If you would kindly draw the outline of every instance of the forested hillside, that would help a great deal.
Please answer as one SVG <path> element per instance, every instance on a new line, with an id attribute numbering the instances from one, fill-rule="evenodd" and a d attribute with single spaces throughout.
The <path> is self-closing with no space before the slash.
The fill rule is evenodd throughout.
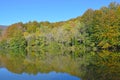
<path id="1" fill-rule="evenodd" d="M 21 48 L 26 47 L 24 48 L 31 47 L 38 47 L 40 48 L 51 45 L 62 47 L 60 46 L 74 46 L 82 44 L 87 44 L 91 46 L 93 46 L 93 45 L 98 48 L 105 49 L 115 49 L 119 48 L 120 42 L 120 37 L 119 39 L 120 33 L 120 14 L 120 5 L 116 3 L 112 3 L 107 7 L 102 7 L 101 9 L 97 10 L 88 9 L 82 16 L 66 21 L 53 23 L 47 22 L 39 22 L 35 21 L 26 23 L 24 24 L 21 22 L 10 25 L 5 31 L 2 37 L 1 41 L 3 41 L 1 44 L 2 47 L 17 49 L 15 48 Z M 85 41 L 89 38 L 89 41 L 85 42 Z M 92 44 L 90 43 L 91 41 L 92 43 Z M 4 45 L 3 43 L 4 41 Z"/>

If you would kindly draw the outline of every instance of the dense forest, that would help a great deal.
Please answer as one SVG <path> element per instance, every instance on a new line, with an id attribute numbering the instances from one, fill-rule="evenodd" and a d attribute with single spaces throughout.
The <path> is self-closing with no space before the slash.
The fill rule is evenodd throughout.
<path id="1" fill-rule="evenodd" d="M 4 49 L 8 49 L 20 51 L 22 50 L 27 51 L 39 51 L 50 52 L 54 51 L 54 53 L 57 53 L 57 51 L 61 51 L 62 55 L 66 52 L 75 53 L 75 57 L 83 59 L 81 65 L 80 63 L 81 67 L 80 69 L 85 73 L 81 74 L 82 79 L 89 80 L 119 80 L 120 78 L 120 51 L 119 53 L 120 45 L 120 4 L 119 4 L 115 2 L 111 2 L 108 7 L 103 7 L 98 10 L 88 9 L 83 15 L 76 18 L 71 19 L 67 21 L 64 21 L 52 23 L 45 21 L 47 22 L 39 22 L 35 21 L 26 23 L 19 22 L 11 25 L 7 28 L 1 33 L 0 42 L 0 50 Z M 92 74 L 90 73 L 94 74 L 92 76 L 88 76 Z"/>

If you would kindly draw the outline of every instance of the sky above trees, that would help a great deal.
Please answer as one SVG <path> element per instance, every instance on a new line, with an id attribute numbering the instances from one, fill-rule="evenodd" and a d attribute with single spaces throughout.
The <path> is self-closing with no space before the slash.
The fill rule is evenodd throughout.
<path id="1" fill-rule="evenodd" d="M 95 0 L 90 1 L 88 0 L 1 0 L 0 3 L 0 24 L 3 25 L 8 25 L 18 22 L 23 22 L 25 23 L 29 21 L 35 21 L 33 20 L 40 21 L 47 21 L 54 22 L 68 20 L 68 19 L 77 17 L 82 15 L 86 10 L 90 8 L 94 9 L 98 9 L 102 7 L 103 6 L 107 6 L 111 3 L 109 2 L 115 2 L 120 3 L 120 0 L 99 0 L 101 1 Z"/>

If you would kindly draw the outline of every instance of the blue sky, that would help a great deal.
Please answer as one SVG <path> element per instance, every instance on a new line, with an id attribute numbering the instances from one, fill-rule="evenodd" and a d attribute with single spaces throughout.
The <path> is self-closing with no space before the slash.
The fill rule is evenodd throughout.
<path id="1" fill-rule="evenodd" d="M 53 22 L 62 21 L 77 17 L 77 16 L 81 16 L 86 10 L 90 8 L 94 9 L 98 9 L 102 7 L 103 6 L 108 6 L 110 2 L 115 2 L 113 1 L 120 3 L 120 0 L 0 0 L 0 25 L 9 25 L 17 22 L 21 22 L 25 23 L 29 21 L 33 21 L 35 20 L 40 22 L 41 21 L 48 21 Z"/>

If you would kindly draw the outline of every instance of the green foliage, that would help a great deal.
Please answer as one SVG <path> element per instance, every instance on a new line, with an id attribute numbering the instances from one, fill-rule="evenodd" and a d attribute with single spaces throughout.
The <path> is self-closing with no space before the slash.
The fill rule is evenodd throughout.
<path id="1" fill-rule="evenodd" d="M 35 22 L 29 22 L 23 25 L 23 27 L 26 29 L 24 30 L 30 33 L 32 33 L 36 32 L 36 29 L 41 26 L 40 25 L 38 22 L 34 21 Z"/>
<path id="2" fill-rule="evenodd" d="M 0 41 L 0 49 L 8 48 L 8 45 L 7 40 L 4 40 Z"/>
<path id="3" fill-rule="evenodd" d="M 27 45 L 25 39 L 21 37 L 22 38 L 11 38 L 8 42 L 8 44 L 10 49 L 25 49 Z"/>

